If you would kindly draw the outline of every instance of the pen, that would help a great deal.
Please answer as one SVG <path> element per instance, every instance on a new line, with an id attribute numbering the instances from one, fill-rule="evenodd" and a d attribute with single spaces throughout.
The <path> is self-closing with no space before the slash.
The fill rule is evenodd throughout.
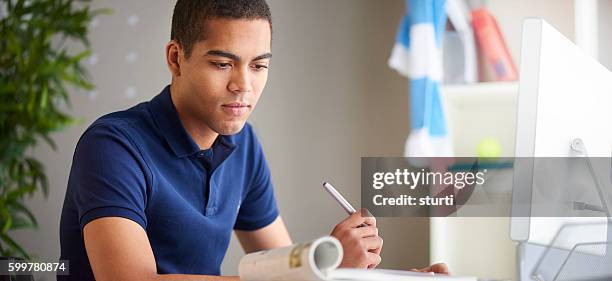
<path id="1" fill-rule="evenodd" d="M 323 184 L 323 188 L 337 201 L 346 212 L 350 215 L 355 214 L 356 210 L 337 190 L 329 183 L 328 182 L 324 182 Z"/>
<path id="2" fill-rule="evenodd" d="M 349 215 L 351 215 L 357 212 L 355 208 L 328 182 L 324 182 L 323 184 L 323 188 L 336 200 Z M 356 227 L 363 227 L 367 226 L 367 224 L 363 223 Z"/>

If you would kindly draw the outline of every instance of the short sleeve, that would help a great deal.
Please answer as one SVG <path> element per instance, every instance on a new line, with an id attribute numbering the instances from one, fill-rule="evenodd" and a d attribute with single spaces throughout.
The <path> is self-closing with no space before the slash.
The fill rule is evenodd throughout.
<path id="1" fill-rule="evenodd" d="M 78 212 L 80 226 L 82 230 L 86 224 L 98 218 L 105 217 L 123 217 L 131 220 L 146 228 L 147 222 L 145 212 L 147 197 L 147 186 L 145 176 L 145 165 L 137 149 L 130 141 L 128 137 L 120 128 L 100 123 L 89 128 L 81 138 L 75 151 L 69 182 L 69 187 Z"/>
<path id="2" fill-rule="evenodd" d="M 240 206 L 234 229 L 250 231 L 259 229 L 268 225 L 274 221 L 278 217 L 279 213 L 274 194 L 270 171 L 265 158 L 260 144 L 249 126 L 248 129 L 251 136 L 251 143 L 253 151 L 253 172 L 252 179 L 248 188 L 248 191 Z"/>

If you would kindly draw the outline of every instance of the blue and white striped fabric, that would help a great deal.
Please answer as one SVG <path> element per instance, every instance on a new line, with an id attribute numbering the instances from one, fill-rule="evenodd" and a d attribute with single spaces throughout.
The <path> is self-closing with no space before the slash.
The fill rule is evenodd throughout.
<path id="1" fill-rule="evenodd" d="M 440 93 L 440 82 L 442 78 L 442 58 L 441 45 L 446 21 L 445 0 L 406 0 L 407 13 L 402 20 L 396 38 L 395 45 L 388 63 L 390 67 L 411 79 L 410 91 L 411 95 L 411 131 L 407 140 L 404 153 L 406 157 L 453 157 L 452 143 L 446 121 L 444 108 Z"/>

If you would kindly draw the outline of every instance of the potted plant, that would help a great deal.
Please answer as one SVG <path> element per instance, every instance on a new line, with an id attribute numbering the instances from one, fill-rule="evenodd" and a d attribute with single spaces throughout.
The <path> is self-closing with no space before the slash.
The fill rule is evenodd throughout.
<path id="1" fill-rule="evenodd" d="M 94 87 L 81 63 L 90 53 L 90 46 L 87 37 L 87 33 L 90 21 L 99 14 L 109 12 L 105 10 L 91 10 L 88 1 L 60 0 L 7 0 L 0 3 L 0 255 L 30 258 L 29 254 L 9 235 L 12 230 L 37 227 L 36 218 L 24 203 L 25 198 L 41 190 L 46 196 L 49 191 L 48 183 L 43 164 L 30 153 L 30 149 L 42 140 L 55 149 L 51 134 L 77 122 L 65 110 L 63 105 L 70 105 L 69 90 L 88 90 Z M 76 45 L 83 50 L 75 53 L 68 50 L 68 44 L 72 50 Z"/>

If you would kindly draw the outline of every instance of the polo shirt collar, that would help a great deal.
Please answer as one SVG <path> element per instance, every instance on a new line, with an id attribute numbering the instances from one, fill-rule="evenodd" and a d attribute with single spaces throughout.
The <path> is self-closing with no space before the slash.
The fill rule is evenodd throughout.
<path id="1" fill-rule="evenodd" d="M 170 85 L 167 85 L 164 90 L 150 101 L 152 117 L 156 122 L 161 133 L 170 147 L 177 157 L 183 157 L 192 155 L 201 151 L 197 144 L 188 133 L 184 127 L 181 121 L 171 98 Z M 212 146 L 212 150 L 218 150 L 222 145 L 224 151 L 231 153 L 236 146 L 233 136 L 219 135 Z"/>

